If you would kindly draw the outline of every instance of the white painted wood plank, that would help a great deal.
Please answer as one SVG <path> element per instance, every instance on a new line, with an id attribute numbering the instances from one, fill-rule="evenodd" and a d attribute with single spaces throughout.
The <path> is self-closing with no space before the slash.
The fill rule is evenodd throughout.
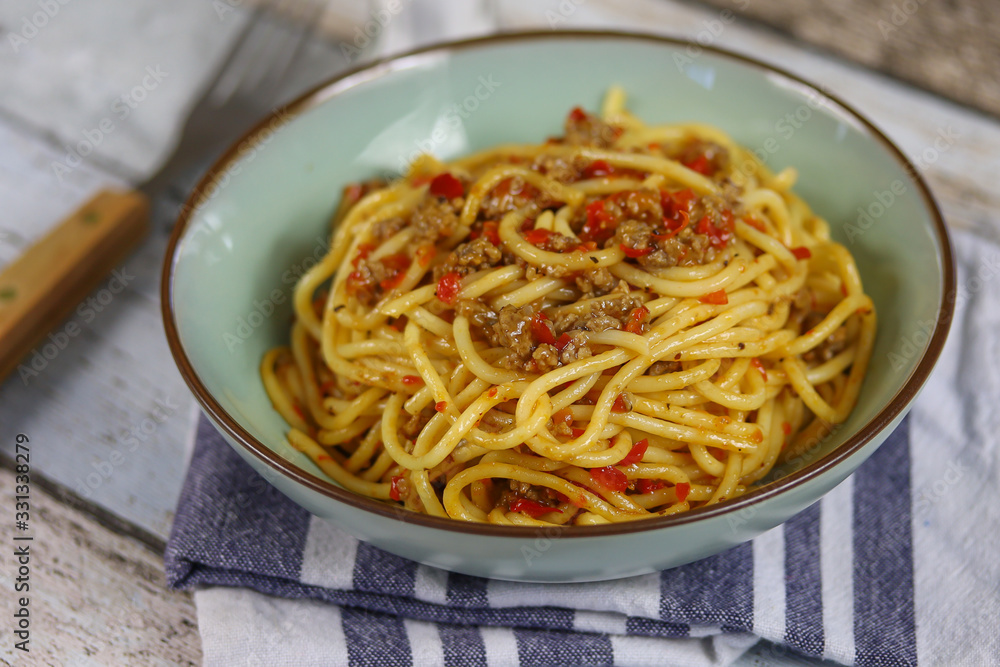
<path id="1" fill-rule="evenodd" d="M 9 453 L 12 444 L 8 434 L 26 433 L 36 445 L 35 468 L 54 480 L 165 540 L 186 467 L 185 444 L 192 420 L 192 399 L 169 355 L 159 312 L 159 273 L 167 236 L 162 224 L 123 265 L 118 275 L 125 289 L 110 277 L 90 296 L 96 301 L 80 306 L 67 322 L 77 323 L 80 333 L 70 338 L 63 323 L 44 345 L 0 386 L 1 450 Z M 122 182 L 95 169 L 80 169 L 69 186 L 58 186 L 49 168 L 53 152 L 41 141 L 17 135 L 0 123 L 0 164 L 4 174 L 15 174 L 15 180 L 1 187 L 4 230 L 11 247 L 2 248 L 8 261 L 16 250 L 36 239 L 62 216 L 83 202 L 95 188 Z"/>
<path id="2" fill-rule="evenodd" d="M 84 515 L 65 506 L 31 484 L 29 532 L 16 531 L 14 524 L 15 480 L 11 470 L 0 468 L 0 505 L 5 508 L 0 526 L 0 543 L 6 555 L 0 559 L 0 584 L 5 600 L 0 662 L 8 664 L 101 666 L 108 665 L 199 665 L 202 651 L 191 594 L 166 590 L 161 557 L 136 541 L 114 534 Z M 29 597 L 29 654 L 15 649 L 11 631 L 17 595 Z M 10 554 L 21 544 L 29 547 L 28 591 L 15 593 L 14 587 L 19 565 Z M 43 445 L 31 443 L 32 464 Z M 31 542 L 14 542 L 14 536 L 32 535 Z"/>

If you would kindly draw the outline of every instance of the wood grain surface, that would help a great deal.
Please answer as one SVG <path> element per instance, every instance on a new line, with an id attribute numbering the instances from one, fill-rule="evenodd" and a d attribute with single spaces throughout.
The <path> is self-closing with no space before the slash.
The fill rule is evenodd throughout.
<path id="1" fill-rule="evenodd" d="M 817 45 L 850 59 L 995 115 L 1000 115 L 1000 5 L 988 0 L 950 0 L 946 3 L 924 0 L 702 0 L 708 4 L 753 18 L 811 44 Z"/>
<path id="2" fill-rule="evenodd" d="M 37 483 L 31 483 L 29 532 L 16 531 L 10 512 L 4 511 L 0 527 L 0 543 L 6 555 L 0 560 L 0 586 L 3 590 L 3 640 L 0 644 L 0 662 L 12 664 L 61 665 L 71 656 L 73 665 L 198 665 L 201 657 L 195 609 L 190 593 L 176 593 L 165 588 L 162 557 L 142 542 L 116 533 L 44 491 Z M 29 545 L 29 591 L 16 594 L 29 597 L 30 635 L 27 654 L 15 649 L 9 630 L 16 603 L 14 585 L 18 564 L 7 552 L 21 545 Z M 14 509 L 15 479 L 10 469 L 0 467 L 0 505 Z M 31 535 L 34 540 L 14 542 L 15 535 Z"/>

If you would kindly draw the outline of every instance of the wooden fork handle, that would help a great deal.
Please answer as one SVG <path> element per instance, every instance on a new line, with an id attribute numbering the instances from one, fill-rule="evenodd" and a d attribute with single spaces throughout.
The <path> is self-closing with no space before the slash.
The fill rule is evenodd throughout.
<path id="1" fill-rule="evenodd" d="M 19 361 L 43 340 L 47 333 L 68 316 L 73 309 L 144 237 L 149 227 L 149 202 L 145 195 L 136 191 L 102 190 L 72 214 L 0 273 L 0 381 L 16 367 Z"/>

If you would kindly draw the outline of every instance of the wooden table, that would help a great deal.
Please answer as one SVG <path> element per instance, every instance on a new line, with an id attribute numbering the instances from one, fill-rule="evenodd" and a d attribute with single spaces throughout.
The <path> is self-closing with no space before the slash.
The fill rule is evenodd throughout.
<path id="1" fill-rule="evenodd" d="M 10 613 L 0 623 L 0 657 L 24 664 L 199 664 L 201 651 L 192 596 L 165 590 L 161 556 L 185 470 L 197 410 L 170 358 L 160 324 L 158 279 L 170 219 L 160 216 L 151 237 L 122 267 L 130 277 L 126 290 L 93 318 L 73 315 L 81 330 L 36 376 L 11 376 L 0 388 L 0 501 L 5 509 L 0 520 L 0 543 L 7 554 L 16 536 L 31 534 L 31 652 L 29 657 L 12 648 Z M 732 18 L 725 8 L 670 2 L 636 2 L 632 18 L 616 27 L 661 28 L 664 32 L 708 39 L 713 44 L 756 56 L 826 86 L 875 121 L 922 168 L 953 229 L 973 229 L 1000 240 L 1000 190 L 995 183 L 1000 164 L 1000 121 L 779 35 L 761 25 Z M 0 190 L 0 211 L 17 210 L 19 218 L 0 221 L 0 262 L 5 262 L 100 185 L 118 181 L 117 175 L 84 167 L 81 181 L 42 200 L 25 201 L 20 192 L 43 175 L 53 150 L 41 138 L 18 133 L 16 119 L 1 119 L 0 148 L 8 181 Z M 14 527 L 16 434 L 30 438 L 30 529 L 27 534 Z M 498 9 L 504 27 L 547 27 L 544 8 L 526 9 L 513 2 Z M 8 555 L 0 560 L 0 587 L 6 607 L 12 614 L 17 563 Z M 567 16 L 566 27 L 592 19 L 583 11 Z M 590 0 L 589 9 L 602 9 L 611 0 Z M 720 34 L 705 33 L 709 24 L 723 26 Z M 171 210 L 169 201 L 159 203 L 162 210 Z"/>

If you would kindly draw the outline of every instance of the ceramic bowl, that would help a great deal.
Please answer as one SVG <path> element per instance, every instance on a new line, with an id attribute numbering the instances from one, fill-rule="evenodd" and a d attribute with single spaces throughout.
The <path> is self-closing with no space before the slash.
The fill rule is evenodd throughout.
<path id="1" fill-rule="evenodd" d="M 865 461 L 899 423 L 925 381 L 943 345 L 951 315 L 954 277 L 949 241 L 938 209 L 919 175 L 886 136 L 847 105 L 797 77 L 739 55 L 660 37 L 615 33 L 550 32 L 501 36 L 435 46 L 356 69 L 318 88 L 264 120 L 219 160 L 192 194 L 174 230 L 164 267 L 162 297 L 166 333 L 179 369 L 211 421 L 247 462 L 296 503 L 380 548 L 423 563 L 463 573 L 512 580 L 560 582 L 610 579 L 665 569 L 725 550 L 781 523 L 819 499 Z M 622 524 L 547 530 L 472 524 L 405 512 L 341 489 L 285 442 L 286 425 L 270 405 L 257 373 L 263 353 L 289 337 L 290 298 L 296 278 L 325 252 L 328 221 L 344 183 L 398 172 L 421 150 L 449 159 L 503 142 L 537 142 L 559 133 L 566 111 L 577 104 L 594 110 L 611 84 L 625 87 L 629 108 L 648 123 L 698 121 L 720 126 L 776 170 L 791 165 L 801 172 L 796 191 L 831 223 L 833 235 L 853 252 L 880 319 L 877 342 L 859 403 L 847 421 L 813 450 L 743 497 L 678 515 Z"/>

